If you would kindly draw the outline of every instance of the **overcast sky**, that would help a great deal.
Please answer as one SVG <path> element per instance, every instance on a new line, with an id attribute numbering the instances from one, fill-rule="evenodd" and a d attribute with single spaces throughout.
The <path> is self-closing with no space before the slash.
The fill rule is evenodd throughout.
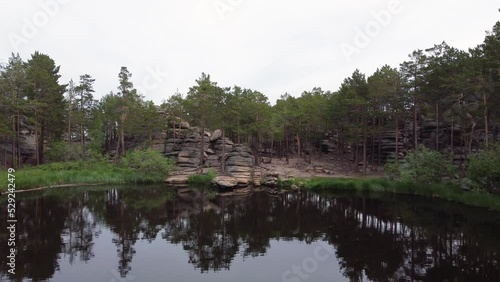
<path id="1" fill-rule="evenodd" d="M 2 1 L 0 12 L 0 62 L 6 62 L 12 51 L 18 51 L 25 61 L 36 50 L 51 56 L 60 67 L 61 83 L 66 83 L 71 79 L 77 81 L 80 75 L 89 74 L 95 78 L 96 98 L 117 89 L 120 66 L 126 66 L 133 75 L 133 83 L 147 99 L 160 103 L 178 90 L 184 95 L 203 71 L 221 86 L 237 85 L 260 91 L 268 96 L 273 104 L 285 91 L 295 96 L 318 85 L 325 90 L 337 90 L 344 78 L 350 76 L 356 68 L 369 75 L 384 64 L 396 67 L 414 50 L 427 48 L 444 41 L 457 48 L 466 49 L 481 43 L 485 35 L 500 18 L 500 2 L 496 0 L 467 1 L 463 0 L 352 0 L 312 0 L 306 1 L 284 0 L 146 0 L 139 1 L 96 0 L 25 0 L 21 1 Z"/>

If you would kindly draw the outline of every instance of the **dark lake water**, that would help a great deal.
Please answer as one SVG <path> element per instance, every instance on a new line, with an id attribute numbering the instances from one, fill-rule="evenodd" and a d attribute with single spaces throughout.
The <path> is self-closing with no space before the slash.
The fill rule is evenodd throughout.
<path id="1" fill-rule="evenodd" d="M 134 281 L 236 281 L 240 282 L 253 281 L 316 281 L 500 281 L 500 213 L 425 198 L 378 195 L 293 193 L 278 194 L 262 191 L 235 197 L 210 197 L 198 189 L 173 190 L 165 187 L 103 187 L 63 189 L 17 195 L 17 242 L 18 250 L 15 275 L 7 274 L 6 211 L 5 197 L 1 198 L 0 265 L 0 281 L 62 281 L 66 282 L 89 281 L 117 282 Z"/>

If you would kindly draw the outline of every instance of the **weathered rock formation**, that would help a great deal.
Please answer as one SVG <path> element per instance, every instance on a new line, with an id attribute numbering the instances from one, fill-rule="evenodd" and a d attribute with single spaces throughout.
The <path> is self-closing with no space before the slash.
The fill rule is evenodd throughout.
<path id="1" fill-rule="evenodd" d="M 252 152 L 248 146 L 240 145 L 236 145 L 227 155 L 225 170 L 226 172 L 236 178 L 239 186 L 247 186 L 251 183 L 253 183 L 253 176 L 255 164 L 255 157 Z"/>
<path id="2" fill-rule="evenodd" d="M 238 182 L 236 178 L 229 176 L 216 176 L 212 181 L 212 185 L 218 188 L 223 190 L 232 189 L 238 185 Z"/>
<path id="3" fill-rule="evenodd" d="M 167 183 L 176 184 L 179 179 L 179 175 L 187 175 L 186 171 L 190 171 L 196 169 L 210 168 L 222 173 L 222 158 L 226 159 L 224 171 L 227 176 L 232 177 L 237 183 L 233 186 L 241 187 L 245 187 L 254 182 L 253 175 L 254 177 L 255 158 L 251 150 L 248 146 L 240 145 L 236 145 L 227 137 L 222 138 L 222 131 L 218 129 L 212 132 L 207 131 L 203 133 L 204 143 L 204 151 L 202 156 L 201 151 L 201 131 L 196 127 L 190 127 L 185 123 L 170 124 L 166 134 L 165 147 L 158 146 L 154 148 L 169 157 L 176 158 L 177 170 L 174 177 L 167 179 Z M 224 186 L 230 188 L 225 178 L 218 178 L 217 185 Z M 187 180 L 187 176 L 182 178 Z"/>

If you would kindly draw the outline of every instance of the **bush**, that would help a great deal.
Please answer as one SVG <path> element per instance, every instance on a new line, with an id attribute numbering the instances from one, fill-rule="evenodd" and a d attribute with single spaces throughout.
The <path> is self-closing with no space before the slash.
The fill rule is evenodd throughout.
<path id="1" fill-rule="evenodd" d="M 131 170 L 132 174 L 131 177 L 135 177 L 136 181 L 135 182 L 151 183 L 152 182 L 162 182 L 165 178 L 174 167 L 174 163 L 172 160 L 165 158 L 160 152 L 150 149 L 140 151 L 138 150 L 127 153 L 121 158 L 120 164 L 124 167 Z"/>
<path id="2" fill-rule="evenodd" d="M 386 165 L 385 168 L 389 178 L 393 179 L 397 179 L 403 182 L 431 184 L 442 183 L 444 179 L 451 179 L 455 176 L 456 168 L 452 163 L 452 159 L 446 157 L 440 153 L 429 149 L 423 146 L 420 146 L 417 152 L 413 151 L 409 152 L 401 162 L 402 163 L 391 163 Z"/>
<path id="3" fill-rule="evenodd" d="M 79 145 L 73 144 L 69 144 L 63 141 L 58 141 L 50 144 L 50 145 L 45 153 L 45 157 L 46 161 L 51 162 L 60 162 L 64 161 L 77 160 L 81 159 L 80 152 L 79 153 L 80 148 Z"/>
<path id="4" fill-rule="evenodd" d="M 215 170 L 211 169 L 205 174 L 195 174 L 188 176 L 188 183 L 198 185 L 203 185 L 205 186 L 210 185 L 212 180 L 217 176 L 217 172 Z"/>
<path id="5" fill-rule="evenodd" d="M 481 190 L 488 190 L 491 192 L 496 189 L 500 188 L 500 143 L 495 145 L 491 146 L 488 150 L 472 155 L 469 160 L 467 170 L 467 175 L 469 179 L 473 182 L 475 188 Z"/>

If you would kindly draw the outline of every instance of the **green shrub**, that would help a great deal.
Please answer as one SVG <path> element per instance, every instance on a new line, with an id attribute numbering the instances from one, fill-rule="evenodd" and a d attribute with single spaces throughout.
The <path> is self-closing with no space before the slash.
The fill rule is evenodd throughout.
<path id="1" fill-rule="evenodd" d="M 409 152 L 400 163 L 391 163 L 386 165 L 385 169 L 390 179 L 397 179 L 403 182 L 431 184 L 436 183 L 442 183 L 444 179 L 452 179 L 456 172 L 456 167 L 452 163 L 451 159 L 436 151 L 431 150 L 423 146 L 420 146 L 417 152 L 413 151 Z"/>
<path id="2" fill-rule="evenodd" d="M 188 183 L 198 185 L 210 185 L 211 181 L 217 176 L 217 172 L 215 170 L 211 169 L 205 174 L 195 174 L 188 176 Z"/>
<path id="3" fill-rule="evenodd" d="M 160 182 L 164 180 L 165 178 L 174 167 L 174 163 L 172 160 L 165 158 L 160 152 L 150 149 L 145 150 L 136 150 L 125 154 L 119 163 L 124 167 L 130 170 L 131 174 L 130 177 L 136 179 L 132 182 L 144 182 L 142 183 Z"/>
<path id="4" fill-rule="evenodd" d="M 58 141 L 50 144 L 45 154 L 45 160 L 49 162 L 60 162 L 64 161 L 77 160 L 81 159 L 80 152 L 80 146 L 75 144 L 69 144 L 63 141 Z"/>
<path id="5" fill-rule="evenodd" d="M 472 155 L 469 160 L 467 170 L 467 175 L 469 179 L 473 182 L 475 188 L 482 190 L 492 190 L 496 188 L 500 188 L 500 143 L 495 145 L 491 146 L 488 150 Z"/>
<path id="6" fill-rule="evenodd" d="M 387 178 L 391 180 L 395 180 L 400 178 L 400 172 L 399 168 L 401 164 L 402 163 L 391 162 L 387 162 L 384 167 L 384 171 Z"/>

